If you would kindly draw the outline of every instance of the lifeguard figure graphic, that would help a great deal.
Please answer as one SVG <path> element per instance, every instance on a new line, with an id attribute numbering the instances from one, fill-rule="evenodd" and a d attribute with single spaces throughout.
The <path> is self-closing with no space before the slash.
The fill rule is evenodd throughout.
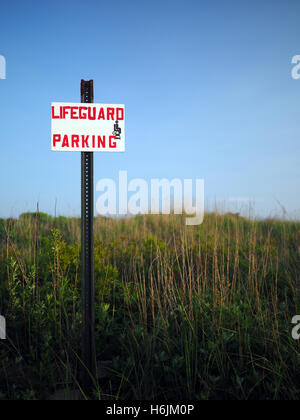
<path id="1" fill-rule="evenodd" d="M 114 128 L 114 130 L 112 134 L 117 137 L 115 138 L 119 140 L 121 139 L 120 135 L 121 133 L 121 129 L 118 124 L 119 124 L 119 121 L 115 121 Z"/>

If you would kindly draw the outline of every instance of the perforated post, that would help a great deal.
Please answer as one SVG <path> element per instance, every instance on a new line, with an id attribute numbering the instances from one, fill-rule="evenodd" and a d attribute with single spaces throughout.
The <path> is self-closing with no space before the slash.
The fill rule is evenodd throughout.
<path id="1" fill-rule="evenodd" d="M 92 384 L 92 378 L 96 377 L 95 340 L 95 323 L 94 300 L 95 296 L 94 287 L 94 251 L 93 228 L 94 209 L 93 172 L 93 152 L 81 152 L 81 200 L 82 204 L 81 215 L 81 242 L 82 282 L 82 325 L 83 329 L 82 340 L 82 359 L 84 364 L 82 377 L 84 386 L 88 389 Z M 93 103 L 94 99 L 93 88 L 93 81 L 87 81 L 81 80 L 81 103 Z"/>

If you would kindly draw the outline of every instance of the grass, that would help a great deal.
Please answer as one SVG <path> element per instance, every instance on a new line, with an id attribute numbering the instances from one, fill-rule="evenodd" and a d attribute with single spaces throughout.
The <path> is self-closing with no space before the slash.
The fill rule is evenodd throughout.
<path id="1" fill-rule="evenodd" d="M 96 342 L 97 360 L 112 360 L 109 378 L 95 382 L 93 397 L 97 399 L 134 400 L 166 399 L 233 400 L 266 399 L 298 400 L 300 396 L 300 345 L 291 336 L 291 318 L 299 313 L 300 253 L 300 223 L 275 220 L 254 221 L 232 214 L 220 215 L 216 213 L 206 215 L 204 223 L 196 227 L 186 227 L 182 216 L 138 216 L 134 218 L 118 220 L 102 218 L 95 219 Z M 6 316 L 9 340 L 0 342 L 0 399 L 46 399 L 63 388 L 69 398 L 72 390 L 77 389 L 85 397 L 80 385 L 79 372 L 81 367 L 80 352 L 80 220 L 73 218 L 56 218 L 41 213 L 21 215 L 18 219 L 0 220 L 0 314 Z"/>

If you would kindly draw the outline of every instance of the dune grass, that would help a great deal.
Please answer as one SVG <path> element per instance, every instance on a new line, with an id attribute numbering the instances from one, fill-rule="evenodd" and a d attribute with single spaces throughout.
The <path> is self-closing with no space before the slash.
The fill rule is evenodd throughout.
<path id="1" fill-rule="evenodd" d="M 243 218 L 237 214 L 207 214 L 202 226 L 186 227 L 182 216 L 141 216 L 120 220 L 101 218 L 95 219 L 96 342 L 97 360 L 110 361 L 109 377 L 99 381 L 95 379 L 94 399 L 134 399 L 138 400 L 161 399 L 300 399 L 300 343 L 291 338 L 291 318 L 299 312 L 300 258 L 300 223 L 275 220 L 254 221 Z M 80 220 L 32 213 L 23 215 L 18 219 L 0 220 L 0 313 L 6 317 L 8 341 L 0 341 L 0 399 L 47 399 L 59 389 L 82 391 L 78 373 L 81 367 L 80 352 Z"/>

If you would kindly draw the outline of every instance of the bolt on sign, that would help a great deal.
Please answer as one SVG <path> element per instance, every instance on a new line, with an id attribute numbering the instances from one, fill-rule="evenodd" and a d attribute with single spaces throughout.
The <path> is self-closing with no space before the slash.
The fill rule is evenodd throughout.
<path id="1" fill-rule="evenodd" d="M 51 151 L 58 151 L 98 152 L 125 152 L 125 106 L 123 105 L 76 103 L 51 103 Z"/>

